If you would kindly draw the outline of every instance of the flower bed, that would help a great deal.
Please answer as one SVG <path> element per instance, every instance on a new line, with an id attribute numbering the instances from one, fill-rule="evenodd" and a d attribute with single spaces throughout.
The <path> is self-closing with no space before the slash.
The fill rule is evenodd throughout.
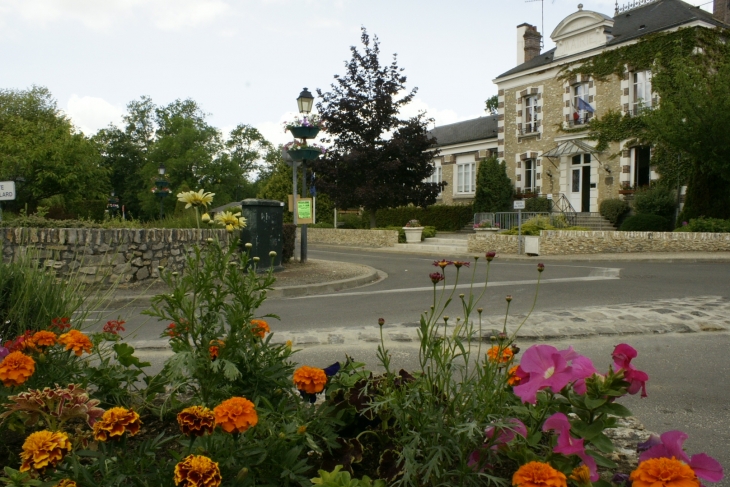
<path id="1" fill-rule="evenodd" d="M 258 260 L 213 240 L 188 255 L 185 274 L 162 273 L 172 292 L 154 297 L 148 315 L 170 323 L 164 333 L 174 352 L 158 375 L 148 374 L 149 363 L 140 361 L 122 337 L 125 322 L 111 320 L 100 333 L 86 334 L 70 319 L 56 319 L 47 329 L 18 336 L 0 348 L 0 394 L 5 476 L 1 480 L 12 485 L 85 486 L 128 486 L 368 485 L 430 485 L 600 486 L 699 486 L 699 480 L 720 481 L 723 475 L 721 466 L 706 454 L 687 455 L 681 448 L 686 435 L 674 430 L 641 444 L 638 467 L 620 472 L 610 457 L 615 445 L 605 433 L 631 412 L 616 400 L 627 394 L 647 394 L 648 375 L 637 368 L 638 352 L 626 343 L 612 350 L 613 366 L 601 371 L 577 351 L 540 344 L 521 351 L 513 333 L 498 329 L 483 343 L 482 309 L 476 307 L 487 285 L 456 295 L 458 278 L 478 272 L 488 274 L 495 252 L 473 261 L 436 261 L 429 277 L 433 284 L 433 307 L 420 317 L 418 367 L 413 371 L 396 370 L 382 339 L 385 318 L 377 321 L 382 336 L 377 355 L 384 373 L 377 375 L 348 356 L 334 364 L 310 364 L 295 369 L 291 344 L 272 344 L 271 316 L 256 315 L 275 279 L 272 272 L 257 274 Z M 463 314 L 455 319 L 442 314 L 451 300 L 460 301 Z M 544 266 L 540 263 L 533 307 Z M 506 297 L 507 315 L 513 297 Z"/>

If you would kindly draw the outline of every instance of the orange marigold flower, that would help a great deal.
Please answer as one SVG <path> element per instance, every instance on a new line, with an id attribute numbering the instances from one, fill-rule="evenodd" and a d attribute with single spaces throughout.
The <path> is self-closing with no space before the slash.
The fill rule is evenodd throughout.
<path id="1" fill-rule="evenodd" d="M 592 484 L 590 477 L 591 477 L 591 473 L 589 467 L 586 465 L 582 465 L 573 469 L 571 474 L 568 478 L 575 481 L 581 486 L 591 486 Z"/>
<path id="2" fill-rule="evenodd" d="M 501 358 L 498 358 L 500 353 L 500 345 L 494 345 L 487 351 L 487 355 L 490 362 L 497 363 L 505 363 L 510 361 L 513 356 L 513 352 L 510 347 L 506 347 L 502 348 L 501 353 Z"/>
<path id="3" fill-rule="evenodd" d="M 19 351 L 15 351 L 7 355 L 0 363 L 0 379 L 6 387 L 21 385 L 31 377 L 35 371 L 35 360 Z"/>
<path id="4" fill-rule="evenodd" d="M 217 487 L 221 485 L 222 479 L 218 465 L 218 463 L 214 462 L 209 458 L 201 455 L 190 455 L 181 462 L 176 465 L 174 472 L 174 480 L 176 485 L 182 485 L 184 487 Z"/>
<path id="5" fill-rule="evenodd" d="M 120 437 L 127 431 L 132 437 L 139 432 L 141 424 L 139 416 L 136 412 L 122 407 L 115 407 L 108 410 L 103 414 L 102 418 L 95 423 L 93 427 L 95 440 L 104 442 L 110 439 Z"/>
<path id="6" fill-rule="evenodd" d="M 631 473 L 630 478 L 633 487 L 700 487 L 700 482 L 691 467 L 673 457 L 669 458 L 662 457 L 649 459 L 644 461 L 639 464 L 638 468 Z"/>
<path id="7" fill-rule="evenodd" d="M 63 479 L 54 487 L 77 487 L 77 485 L 75 481 L 68 479 Z"/>
<path id="8" fill-rule="evenodd" d="M 211 361 L 213 361 L 217 359 L 219 355 L 219 347 L 213 345 L 209 347 L 209 354 Z"/>
<path id="9" fill-rule="evenodd" d="M 250 321 L 251 326 L 251 330 L 253 333 L 261 338 L 264 338 L 266 334 L 270 332 L 270 328 L 268 324 L 265 320 L 259 319 L 254 319 Z"/>
<path id="10" fill-rule="evenodd" d="M 64 345 L 66 350 L 73 350 L 76 356 L 81 356 L 83 352 L 91 353 L 93 345 L 91 341 L 86 334 L 83 333 L 78 330 L 73 329 L 68 332 L 63 334 L 58 338 L 58 342 Z"/>
<path id="11" fill-rule="evenodd" d="M 546 463 L 533 461 L 521 466 L 514 474 L 512 480 L 512 485 L 520 487 L 567 487 L 566 476 Z"/>
<path id="12" fill-rule="evenodd" d="M 521 381 L 520 377 L 516 375 L 516 372 L 519 367 L 519 365 L 515 365 L 509 369 L 508 373 L 508 377 L 507 381 L 508 385 L 513 386 L 519 385 Z"/>
<path id="13" fill-rule="evenodd" d="M 22 452 L 20 455 L 22 462 L 20 469 L 21 473 L 31 469 L 40 470 L 50 466 L 54 467 L 62 460 L 64 456 L 70 452 L 72 447 L 68 437 L 65 433 L 45 430 L 33 433 L 27 437 L 22 447 Z"/>
<path id="14" fill-rule="evenodd" d="M 57 337 L 55 333 L 50 331 L 37 331 L 33 336 L 31 340 L 37 347 L 46 347 L 56 345 Z"/>
<path id="15" fill-rule="evenodd" d="M 295 371 L 293 377 L 294 383 L 298 390 L 300 390 L 310 394 L 315 394 L 321 392 L 324 388 L 327 381 L 327 377 L 325 371 L 322 369 L 306 366 L 302 366 Z"/>
<path id="16" fill-rule="evenodd" d="M 238 432 L 244 432 L 251 427 L 256 425 L 258 421 L 258 417 L 254 404 L 250 401 L 242 397 L 232 397 L 214 408 L 215 423 L 223 428 L 227 433 Z"/>
<path id="17" fill-rule="evenodd" d="M 215 414 L 209 409 L 202 406 L 193 406 L 183 409 L 177 416 L 177 420 L 184 435 L 191 436 L 201 436 L 212 433 L 215 427 Z"/>

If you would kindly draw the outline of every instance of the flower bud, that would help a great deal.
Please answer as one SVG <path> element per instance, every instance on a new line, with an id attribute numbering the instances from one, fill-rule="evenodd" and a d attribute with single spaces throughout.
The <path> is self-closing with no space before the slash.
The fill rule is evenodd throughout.
<path id="1" fill-rule="evenodd" d="M 211 219 L 209 214 L 206 211 L 201 217 L 201 221 L 205 223 L 211 222 L 210 221 Z"/>
<path id="2" fill-rule="evenodd" d="M 500 332 L 498 335 L 498 339 L 501 341 L 507 338 L 507 334 L 503 332 Z"/>
<path id="3" fill-rule="evenodd" d="M 539 263 L 538 262 L 537 267 L 538 272 L 542 273 L 544 271 L 545 267 L 543 263 Z"/>
<path id="4" fill-rule="evenodd" d="M 234 228 L 233 225 L 229 224 L 225 226 L 227 233 L 232 233 Z"/>
<path id="5" fill-rule="evenodd" d="M 256 256 L 252 258 L 252 259 L 254 263 L 258 263 L 260 260 L 260 258 Z"/>
<path id="6" fill-rule="evenodd" d="M 505 298 L 508 303 L 512 301 L 512 297 L 511 295 L 507 295 L 506 298 Z"/>
<path id="7" fill-rule="evenodd" d="M 287 340 L 285 345 L 287 349 L 291 350 L 293 344 L 292 340 Z"/>
<path id="8" fill-rule="evenodd" d="M 461 293 L 460 295 L 459 293 L 459 298 L 463 299 L 465 296 L 465 294 Z"/>
<path id="9" fill-rule="evenodd" d="M 382 327 L 383 326 L 385 322 L 384 318 L 379 318 L 378 321 L 378 325 Z"/>
<path id="10" fill-rule="evenodd" d="M 513 344 L 511 347 L 513 354 L 515 355 L 519 353 L 521 349 L 517 346 Z"/>
<path id="11" fill-rule="evenodd" d="M 277 253 L 274 251 L 270 251 L 269 254 L 270 257 L 273 258 L 277 256 Z"/>
<path id="12" fill-rule="evenodd" d="M 214 241 L 214 239 L 212 238 L 207 238 L 207 242 L 209 243 L 213 243 Z"/>
<path id="13" fill-rule="evenodd" d="M 481 314 L 483 312 L 483 308 L 477 308 L 477 312 Z"/>
<path id="14" fill-rule="evenodd" d="M 253 245 L 251 245 L 253 244 L 249 242 L 245 244 L 245 248 L 247 249 L 251 249 Z"/>
<path id="15" fill-rule="evenodd" d="M 490 337 L 490 341 L 495 342 L 497 341 L 497 337 L 493 335 L 491 336 Z"/>
<path id="16" fill-rule="evenodd" d="M 496 254 L 496 252 L 494 251 L 488 251 L 486 254 L 486 258 L 488 262 L 490 262 L 495 258 Z"/>
<path id="17" fill-rule="evenodd" d="M 179 274 L 179 272 L 175 271 L 171 274 L 175 277 L 177 277 Z"/>
<path id="18" fill-rule="evenodd" d="M 278 438 L 284 439 L 286 438 L 286 434 L 284 432 L 280 432 L 278 436 L 280 437 Z"/>
<path id="19" fill-rule="evenodd" d="M 307 426 L 305 425 L 303 425 L 299 427 L 298 426 L 297 433 L 301 435 L 307 432 Z"/>
<path id="20" fill-rule="evenodd" d="M 158 271 L 162 272 L 163 270 L 164 272 L 164 267 L 162 266 L 158 266 Z"/>

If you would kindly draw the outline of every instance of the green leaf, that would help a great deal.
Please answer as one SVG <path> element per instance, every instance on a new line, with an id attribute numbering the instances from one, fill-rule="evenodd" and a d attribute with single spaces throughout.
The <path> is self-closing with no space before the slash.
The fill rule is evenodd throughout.
<path id="1" fill-rule="evenodd" d="M 615 416 L 624 417 L 631 416 L 631 411 L 623 405 L 616 403 L 608 403 L 601 407 L 601 412 L 606 412 Z"/>
<path id="2" fill-rule="evenodd" d="M 610 439 L 605 435 L 605 434 L 601 433 L 589 439 L 591 445 L 592 445 L 599 450 L 604 453 L 610 453 L 614 451 L 614 446 Z"/>
<path id="3" fill-rule="evenodd" d="M 616 468 L 617 464 L 611 460 L 605 457 L 594 451 L 586 450 L 586 453 L 595 459 L 597 465 L 602 467 L 609 468 Z"/>
<path id="4" fill-rule="evenodd" d="M 607 402 L 605 398 L 594 398 L 586 397 L 585 400 L 585 404 L 588 409 L 594 410 L 600 407 Z"/>
<path id="5" fill-rule="evenodd" d="M 527 439 L 527 443 L 531 446 L 533 446 L 533 447 L 538 445 L 542 437 L 542 433 L 538 430 L 529 435 Z"/>

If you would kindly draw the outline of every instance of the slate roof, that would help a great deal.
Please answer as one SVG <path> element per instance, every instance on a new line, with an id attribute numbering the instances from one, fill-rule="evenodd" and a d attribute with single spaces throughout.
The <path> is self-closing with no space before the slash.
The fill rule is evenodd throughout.
<path id="1" fill-rule="evenodd" d="M 492 115 L 436 127 L 429 131 L 429 135 L 437 139 L 437 146 L 444 146 L 492 138 L 497 138 L 497 133 L 498 123 L 496 115 Z"/>
<path id="2" fill-rule="evenodd" d="M 665 30 L 695 21 L 701 20 L 717 26 L 728 27 L 727 25 L 713 17 L 711 13 L 689 4 L 681 0 L 656 0 L 639 7 L 622 12 L 613 17 L 614 23 L 613 27 L 609 33 L 614 37 L 606 46 L 614 46 L 640 37 L 648 34 Z M 498 76 L 497 79 L 544 65 L 549 65 L 553 60 L 555 47 L 518 66 Z"/>

